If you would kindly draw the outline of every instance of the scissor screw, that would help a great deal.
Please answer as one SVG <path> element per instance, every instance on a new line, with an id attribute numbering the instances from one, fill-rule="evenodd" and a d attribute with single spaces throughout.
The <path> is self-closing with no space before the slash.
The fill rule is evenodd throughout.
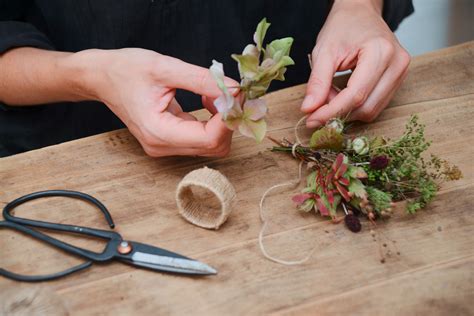
<path id="1" fill-rule="evenodd" d="M 119 245 L 117 249 L 120 254 L 127 254 L 131 252 L 132 248 L 131 244 L 130 243 L 126 241 L 122 241 Z"/>

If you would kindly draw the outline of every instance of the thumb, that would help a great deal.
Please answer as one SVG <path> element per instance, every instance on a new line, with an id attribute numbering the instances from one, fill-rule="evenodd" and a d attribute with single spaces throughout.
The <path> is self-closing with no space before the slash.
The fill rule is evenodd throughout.
<path id="1" fill-rule="evenodd" d="M 321 106 L 325 104 L 330 92 L 332 84 L 332 80 L 336 70 L 335 62 L 331 54 L 325 51 L 321 51 L 320 53 L 312 56 L 312 64 L 313 66 L 309 80 L 307 85 L 306 96 L 302 103 L 301 110 L 304 112 L 309 113 L 313 112 Z"/>
<path id="2" fill-rule="evenodd" d="M 222 94 L 210 72 L 209 69 L 187 63 L 175 58 L 167 56 L 161 56 L 165 59 L 160 64 L 158 71 L 160 72 L 160 76 L 165 78 L 164 82 L 172 88 L 177 88 L 186 90 L 197 94 L 215 99 Z M 238 87 L 239 83 L 231 78 L 225 77 L 224 82 L 227 87 Z"/>
<path id="3" fill-rule="evenodd" d="M 213 115 L 217 113 L 217 109 L 215 107 L 213 103 L 214 101 L 215 100 L 211 98 L 206 96 L 202 96 L 201 98 L 203 107 L 207 109 Z"/>

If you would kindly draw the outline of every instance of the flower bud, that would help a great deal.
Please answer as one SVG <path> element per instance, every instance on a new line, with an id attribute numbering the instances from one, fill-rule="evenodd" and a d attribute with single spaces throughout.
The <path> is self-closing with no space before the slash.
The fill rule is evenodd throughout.
<path id="1" fill-rule="evenodd" d="M 330 127 L 334 129 L 339 133 L 343 133 L 342 132 L 344 128 L 344 124 L 340 119 L 336 118 L 331 118 L 333 119 L 328 120 L 326 124 L 327 127 Z"/>
<path id="2" fill-rule="evenodd" d="M 360 136 L 353 139 L 352 144 L 352 148 L 356 153 L 360 155 L 364 155 L 368 153 L 369 151 L 369 142 L 368 138 L 364 136 Z"/>

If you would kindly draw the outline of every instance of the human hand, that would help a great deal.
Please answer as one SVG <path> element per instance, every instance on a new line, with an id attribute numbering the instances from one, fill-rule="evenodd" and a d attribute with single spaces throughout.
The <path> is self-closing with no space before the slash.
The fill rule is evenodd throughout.
<path id="1" fill-rule="evenodd" d="M 410 56 L 399 43 L 394 35 L 381 17 L 382 0 L 361 0 L 341 1 L 335 0 L 333 6 L 324 26 L 318 36 L 316 45 L 312 52 L 312 70 L 307 87 L 306 95 L 301 108 L 303 112 L 308 113 L 306 123 L 309 128 L 317 127 L 325 123 L 328 119 L 350 113 L 350 120 L 373 121 L 388 104 L 390 100 L 405 78 L 410 60 Z M 336 71 L 348 70 L 354 69 L 346 87 L 338 93 L 332 88 L 332 79 Z"/>
<path id="2" fill-rule="evenodd" d="M 174 97 L 176 89 L 184 89 L 203 96 L 206 105 L 210 104 L 209 100 L 217 98 L 221 93 L 211 76 L 208 69 L 189 64 L 177 59 L 148 50 L 132 48 L 107 51 L 92 50 L 79 53 L 83 63 L 91 63 L 93 69 L 84 75 L 83 84 L 87 89 L 88 97 L 102 101 L 120 118 L 140 143 L 147 154 L 154 157 L 178 155 L 219 156 L 226 156 L 230 150 L 232 131 L 228 129 L 222 121 L 220 114 L 215 114 L 208 122 L 200 122 L 192 115 L 184 112 Z M 226 78 L 228 86 L 239 86 L 233 79 Z"/>

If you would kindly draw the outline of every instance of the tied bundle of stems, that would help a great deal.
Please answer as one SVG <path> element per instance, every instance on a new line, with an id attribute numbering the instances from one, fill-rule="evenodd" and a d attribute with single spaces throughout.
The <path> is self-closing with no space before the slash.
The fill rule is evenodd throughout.
<path id="1" fill-rule="evenodd" d="M 372 137 L 361 135 L 356 136 L 347 134 L 344 120 L 335 118 L 328 121 L 326 125 L 312 133 L 309 146 L 295 144 L 285 139 L 280 141 L 270 138 L 276 145 L 270 151 L 288 153 L 297 159 L 306 162 L 311 171 L 306 180 L 306 186 L 301 193 L 292 197 L 298 209 L 305 212 L 313 211 L 336 222 L 342 221 L 342 217 L 338 217 L 338 209 L 343 209 L 345 214 L 344 219 L 347 227 L 354 232 L 360 231 L 361 227 L 358 215 L 365 215 L 374 225 L 378 218 L 391 216 L 394 202 L 406 201 L 406 211 L 412 214 L 425 207 L 436 195 L 442 182 L 462 179 L 462 174 L 458 167 L 432 154 L 427 160 L 422 154 L 431 146 L 424 136 L 425 125 L 418 123 L 418 115 L 412 115 L 406 124 L 404 134 L 397 139 L 391 140 L 381 136 Z"/>

